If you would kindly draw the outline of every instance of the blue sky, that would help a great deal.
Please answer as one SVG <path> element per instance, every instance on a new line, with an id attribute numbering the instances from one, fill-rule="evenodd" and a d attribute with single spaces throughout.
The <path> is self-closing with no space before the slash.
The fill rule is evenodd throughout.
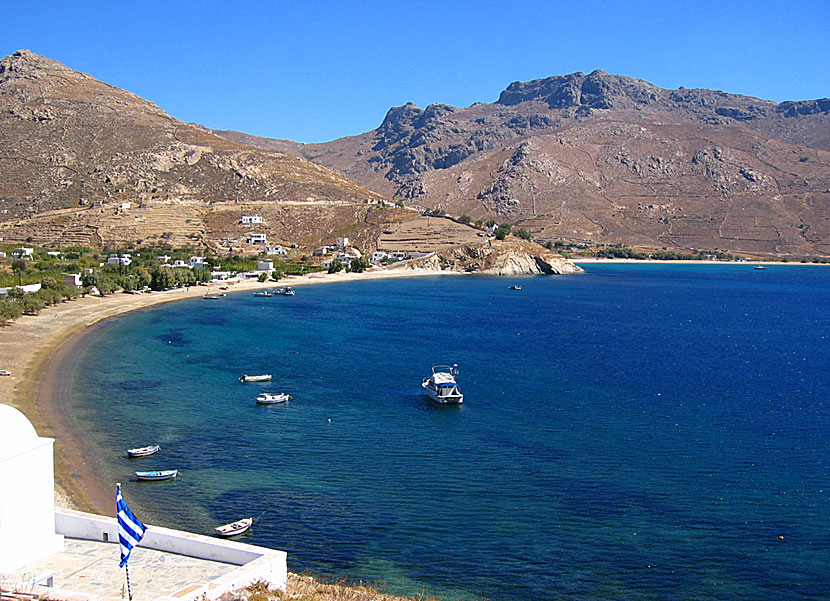
<path id="1" fill-rule="evenodd" d="M 177 118 L 219 129 L 234 129 L 262 136 L 316 143 L 377 128 L 389 108 L 411 101 L 423 107 L 434 102 L 466 107 L 476 101 L 493 102 L 509 83 L 596 69 L 644 79 L 664 88 L 711 88 L 778 101 L 830 97 L 830 4 L 827 0 L 731 2 L 627 1 L 444 1 L 288 2 L 242 1 L 96 2 L 81 0 L 74 2 L 5 3 L 2 13 L 1 56 L 24 47 L 148 99 Z"/>

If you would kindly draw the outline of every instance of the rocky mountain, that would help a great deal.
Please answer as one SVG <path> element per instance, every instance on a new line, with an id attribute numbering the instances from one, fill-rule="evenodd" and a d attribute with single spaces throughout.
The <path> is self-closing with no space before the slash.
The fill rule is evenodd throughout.
<path id="1" fill-rule="evenodd" d="M 381 196 L 339 174 L 307 160 L 226 140 L 201 127 L 174 119 L 150 102 L 24 49 L 0 61 L 0 232 L 8 240 L 26 240 L 45 245 L 89 244 L 101 245 L 160 240 L 179 245 L 218 245 L 217 238 L 243 239 L 247 233 L 236 226 L 242 213 L 255 211 L 272 216 L 260 229 L 281 240 L 302 240 L 311 244 L 346 226 L 379 220 L 366 215 Z"/>
<path id="2" fill-rule="evenodd" d="M 711 90 L 689 89 L 667 90 L 636 79 L 596 71 L 510 84 L 493 104 L 477 103 L 465 109 L 437 104 L 422 109 L 410 103 L 390 110 L 377 130 L 319 145 L 258 138 L 235 132 L 216 132 L 227 139 L 300 156 L 336 170 L 363 185 L 415 207 L 440 208 L 452 214 L 511 222 L 531 230 L 537 239 L 629 244 L 654 249 L 715 249 L 783 257 L 830 256 L 830 99 L 779 103 Z"/>

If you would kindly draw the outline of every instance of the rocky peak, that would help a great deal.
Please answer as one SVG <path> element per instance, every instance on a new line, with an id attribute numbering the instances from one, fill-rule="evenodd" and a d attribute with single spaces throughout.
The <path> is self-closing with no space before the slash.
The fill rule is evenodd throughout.
<path id="1" fill-rule="evenodd" d="M 22 49 L 0 60 L 0 83 L 12 79 L 39 79 L 49 72 L 58 73 L 77 73 L 57 61 L 41 56 L 26 49 Z"/>
<path id="2" fill-rule="evenodd" d="M 535 80 L 528 82 L 513 82 L 502 93 L 496 103 L 509 106 L 531 101 L 543 102 L 553 109 L 573 108 L 606 109 L 618 107 L 623 108 L 632 104 L 650 104 L 660 97 L 660 88 L 641 80 L 610 74 L 602 70 L 596 70 L 587 75 L 581 72 Z"/>

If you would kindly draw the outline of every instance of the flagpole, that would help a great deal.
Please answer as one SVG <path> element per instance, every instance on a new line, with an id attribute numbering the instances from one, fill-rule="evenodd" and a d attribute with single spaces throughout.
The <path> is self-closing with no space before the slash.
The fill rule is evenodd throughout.
<path id="1" fill-rule="evenodd" d="M 131 585 L 130 584 L 129 566 L 128 561 L 125 565 L 126 577 L 127 587 L 128 597 L 128 601 L 132 601 Z"/>

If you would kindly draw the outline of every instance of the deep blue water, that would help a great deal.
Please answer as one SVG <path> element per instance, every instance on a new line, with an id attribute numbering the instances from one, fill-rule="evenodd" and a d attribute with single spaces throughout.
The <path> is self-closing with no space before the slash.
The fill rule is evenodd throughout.
<path id="1" fill-rule="evenodd" d="M 486 277 L 411 278 L 300 287 L 295 297 L 260 298 L 243 292 L 218 301 L 192 300 L 159 306 L 109 322 L 87 347 L 73 381 L 73 411 L 108 481 L 122 481 L 125 499 L 145 521 L 209 534 L 213 526 L 249 515 L 261 518 L 243 541 L 288 550 L 290 569 L 325 576 L 387 583 L 390 592 L 491 600 L 576 599 L 815 600 L 830 597 L 830 268 L 795 266 L 756 271 L 749 266 L 590 265 L 585 276 L 521 278 L 522 292 L 507 289 L 514 280 Z M 436 407 L 421 394 L 420 383 L 436 363 L 459 363 L 464 406 Z M 132 470 L 179 468 L 178 480 L 158 483 L 130 482 Z M 258 392 L 285 390 L 295 396 L 286 406 L 255 406 Z M 164 448 L 157 457 L 127 460 L 122 449 L 157 442 Z M 273 372 L 273 384 L 240 384 L 237 378 L 243 373 Z"/>

